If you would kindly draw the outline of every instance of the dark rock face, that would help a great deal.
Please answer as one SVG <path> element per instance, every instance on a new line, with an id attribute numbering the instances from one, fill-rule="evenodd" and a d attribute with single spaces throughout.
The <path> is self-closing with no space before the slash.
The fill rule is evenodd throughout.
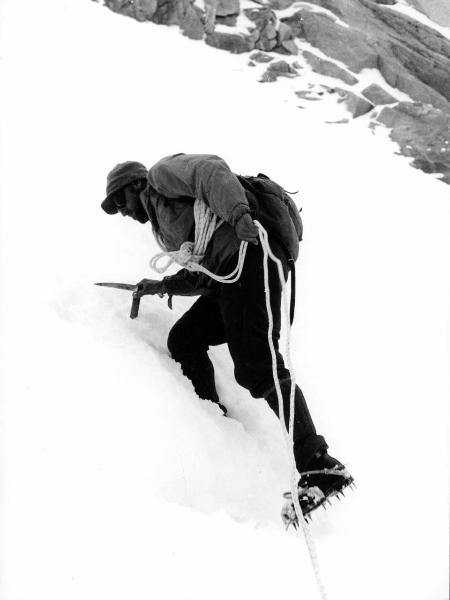
<path id="1" fill-rule="evenodd" d="M 333 58 L 342 61 L 356 74 L 363 68 L 379 68 L 389 83 L 411 96 L 413 100 L 427 102 L 426 95 L 432 95 L 428 101 L 438 105 L 444 110 L 450 98 L 450 42 L 435 30 L 406 16 L 372 0 L 310 0 L 310 2 L 329 10 L 348 24 L 349 28 L 344 28 L 330 16 L 310 12 L 308 17 L 304 8 L 296 15 L 302 23 L 301 29 L 306 40 Z"/>
<path id="2" fill-rule="evenodd" d="M 272 61 L 273 59 L 274 58 L 263 52 L 259 51 L 250 55 L 250 59 L 258 63 L 267 63 Z"/>
<path id="3" fill-rule="evenodd" d="M 274 12 L 269 7 L 264 7 L 262 8 L 255 8 L 244 10 L 244 13 L 248 19 L 255 23 L 255 28 L 254 32 L 255 38 L 255 47 L 260 50 L 265 51 L 272 51 L 277 45 L 277 30 L 276 28 L 277 18 Z"/>
<path id="4" fill-rule="evenodd" d="M 200 10 L 196 7 L 192 5 L 186 5 L 184 8 L 179 14 L 180 23 L 179 24 L 183 34 L 192 39 L 199 40 L 203 39 L 205 31 L 204 21 Z"/>
<path id="5" fill-rule="evenodd" d="M 334 63 L 330 61 L 323 59 L 312 53 L 304 50 L 303 55 L 307 60 L 314 72 L 324 75 L 340 79 L 349 85 L 353 85 L 357 83 L 358 79 Z"/>
<path id="6" fill-rule="evenodd" d="M 330 93 L 337 93 L 341 98 L 340 102 L 344 102 L 347 108 L 351 113 L 353 118 L 357 118 L 371 111 L 374 107 L 372 104 L 360 96 L 348 90 L 337 87 L 329 90 Z"/>
<path id="7" fill-rule="evenodd" d="M 253 40 L 249 37 L 233 33 L 214 32 L 206 36 L 205 40 L 208 45 L 228 51 L 232 53 L 237 54 L 248 52 L 254 49 L 255 45 Z"/>
<path id="8" fill-rule="evenodd" d="M 429 173 L 439 173 L 443 175 L 442 179 L 445 183 L 450 184 L 450 114 L 444 112 L 431 106 L 420 103 L 402 103 L 392 107 L 385 107 L 379 115 L 377 121 L 392 129 L 391 134 L 392 139 L 398 143 L 403 155 L 414 157 L 413 166 Z"/>
<path id="9" fill-rule="evenodd" d="M 277 31 L 277 44 L 274 50 L 276 52 L 284 54 L 291 54 L 295 55 L 298 53 L 298 49 L 293 38 L 293 34 L 291 28 L 287 24 L 283 23 L 279 23 Z"/>
<path id="10" fill-rule="evenodd" d="M 376 68 L 377 60 L 377 54 L 372 47 L 370 38 L 364 33 L 351 27 L 347 28 L 341 26 L 332 18 L 325 14 L 312 12 L 306 9 L 300 9 L 293 16 L 281 21 L 291 26 L 296 37 L 303 38 L 311 44 L 332 58 L 343 62 L 353 71 L 357 73 L 365 68 Z"/>
<path id="11" fill-rule="evenodd" d="M 261 80 L 265 82 L 274 81 L 279 77 L 296 77 L 299 69 L 285 61 L 276 61 L 266 52 L 272 52 L 284 55 L 296 55 L 298 51 L 296 39 L 305 40 L 313 47 L 313 51 L 304 51 L 303 55 L 314 72 L 339 79 L 350 87 L 358 82 L 357 75 L 364 69 L 377 69 L 389 85 L 407 94 L 412 102 L 398 102 L 379 85 L 370 85 L 359 95 L 340 88 L 333 88 L 355 118 L 367 113 L 377 106 L 383 107 L 377 121 L 392 128 L 391 137 L 398 143 L 405 154 L 414 157 L 414 165 L 428 172 L 442 172 L 446 182 L 450 183 L 449 167 L 450 93 L 450 41 L 434 29 L 394 9 L 397 0 L 309 0 L 298 5 L 298 9 L 289 17 L 279 19 L 275 11 L 285 9 L 293 4 L 294 0 L 257 0 L 257 7 L 244 9 L 244 13 L 253 25 L 244 33 L 214 31 L 215 22 L 234 26 L 240 7 L 240 0 L 205 0 L 205 12 L 194 5 L 194 0 L 104 0 L 105 5 L 110 9 L 141 21 L 148 20 L 161 24 L 178 25 L 186 36 L 196 39 L 205 39 L 206 44 L 235 53 L 245 53 L 257 50 L 250 58 L 250 67 L 262 62 L 270 63 Z M 430 10 L 447 10 L 450 19 L 450 0 L 410 0 L 426 13 L 426 6 Z M 330 58 L 324 59 L 314 52 L 315 47 Z M 318 99 L 308 92 L 308 99 Z M 343 63 L 348 69 L 343 68 L 335 62 Z"/>
<path id="12" fill-rule="evenodd" d="M 194 39 L 202 39 L 204 32 L 204 26 L 202 16 L 202 12 L 188 0 L 158 0 L 157 8 L 153 15 L 151 20 L 157 24 L 174 25 L 179 25 L 184 34 Z"/>
<path id="13" fill-rule="evenodd" d="M 216 5 L 217 3 L 216 10 L 216 16 L 220 17 L 224 17 L 232 15 L 238 15 L 240 11 L 240 5 L 239 0 L 217 0 Z"/>
<path id="14" fill-rule="evenodd" d="M 237 19 L 238 15 L 230 15 L 226 16 L 216 16 L 215 23 L 217 25 L 225 25 L 231 27 L 233 27 L 237 25 Z"/>
<path id="15" fill-rule="evenodd" d="M 268 5 L 275 10 L 281 10 L 285 9 L 289 7 L 293 4 L 294 0 L 269 0 Z"/>
<path id="16" fill-rule="evenodd" d="M 140 21 L 150 20 L 158 24 L 173 25 L 179 25 L 184 34 L 193 39 L 202 39 L 204 35 L 204 22 L 202 11 L 195 6 L 190 0 L 105 0 L 105 5 L 112 10 Z"/>
<path id="17" fill-rule="evenodd" d="M 104 4 L 113 11 L 134 18 L 139 21 L 145 21 L 151 19 L 157 8 L 158 0 L 104 0 Z"/>
<path id="18" fill-rule="evenodd" d="M 276 81 L 277 78 L 281 76 L 290 78 L 295 77 L 298 75 L 297 69 L 284 60 L 280 60 L 272 62 L 268 65 L 266 72 L 263 75 L 261 81 L 264 82 L 271 82 Z"/>
<path id="19" fill-rule="evenodd" d="M 283 60 L 278 60 L 269 64 L 268 69 L 269 71 L 278 73 L 279 75 L 296 76 L 298 71 L 287 62 Z"/>
<path id="20" fill-rule="evenodd" d="M 372 84 L 366 88 L 362 91 L 362 95 L 367 99 L 374 105 L 383 105 L 395 103 L 398 101 L 382 88 L 376 84 Z"/>

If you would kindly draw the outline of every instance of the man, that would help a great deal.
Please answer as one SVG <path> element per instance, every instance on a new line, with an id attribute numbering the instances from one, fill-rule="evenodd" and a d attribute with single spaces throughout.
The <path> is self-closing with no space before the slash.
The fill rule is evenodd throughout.
<path id="1" fill-rule="evenodd" d="M 194 215 L 194 201 L 200 201 L 223 222 L 214 231 L 200 264 L 213 273 L 224 276 L 235 269 L 241 241 L 249 242 L 241 275 L 235 283 L 220 283 L 205 274 L 184 269 L 159 281 L 144 279 L 138 284 L 136 295 L 140 297 L 148 294 L 195 295 L 201 296 L 175 324 L 169 333 L 168 348 L 175 361 L 179 362 L 184 373 L 191 381 L 199 397 L 217 403 L 226 415 L 226 408 L 221 404 L 215 385 L 213 365 L 208 356 L 208 347 L 227 343 L 233 361 L 236 380 L 256 398 L 264 398 L 278 416 L 278 401 L 272 369 L 272 360 L 268 340 L 268 317 L 266 308 L 262 249 L 258 241 L 258 230 L 251 217 L 256 216 L 268 232 L 271 249 L 282 263 L 285 278 L 287 277 L 289 260 L 296 259 L 298 252 L 298 236 L 286 206 L 278 198 L 265 203 L 261 194 L 245 184 L 245 178 L 238 178 L 220 157 L 213 155 L 176 154 L 162 159 L 147 171 L 145 165 L 130 161 L 118 165 L 108 174 L 106 196 L 101 208 L 109 214 L 121 213 L 143 224 L 150 222 L 154 234 L 163 250 L 176 252 L 184 242 L 194 240 L 197 224 Z M 323 471 L 318 473 L 302 475 L 299 484 L 299 498 L 305 515 L 351 483 L 352 478 L 339 461 L 328 455 L 325 439 L 317 433 L 301 390 L 295 386 L 294 455 L 298 472 Z M 270 303 L 273 315 L 273 341 L 276 352 L 277 372 L 283 396 L 286 427 L 289 421 L 290 374 L 278 349 L 280 333 L 282 284 L 275 264 L 269 260 Z M 272 185 L 275 191 L 281 188 L 268 180 Z M 335 472 L 331 475 L 323 472 L 330 469 Z"/>

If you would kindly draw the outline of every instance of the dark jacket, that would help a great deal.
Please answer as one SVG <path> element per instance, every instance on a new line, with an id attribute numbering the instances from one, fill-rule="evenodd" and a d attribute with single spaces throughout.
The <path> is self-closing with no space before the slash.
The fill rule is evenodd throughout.
<path id="1" fill-rule="evenodd" d="M 250 189 L 244 189 L 236 175 L 232 173 L 226 162 L 218 156 L 206 154 L 175 154 L 162 159 L 149 169 L 148 188 L 142 198 L 143 203 L 155 231 L 161 238 L 168 251 L 178 250 L 183 242 L 194 240 L 195 227 L 193 211 L 193 205 L 196 198 L 205 202 L 214 214 L 221 218 L 224 222 L 216 231 L 208 245 L 202 265 L 212 272 L 223 275 L 232 270 L 236 263 L 240 241 L 235 234 L 234 227 L 243 214 L 251 212 L 253 217 L 258 217 L 258 200 Z M 210 277 L 183 269 L 173 276 L 165 277 L 163 281 L 164 291 L 170 294 L 181 295 L 212 294 L 216 287 Z M 292 228 L 290 221 L 286 225 Z"/>

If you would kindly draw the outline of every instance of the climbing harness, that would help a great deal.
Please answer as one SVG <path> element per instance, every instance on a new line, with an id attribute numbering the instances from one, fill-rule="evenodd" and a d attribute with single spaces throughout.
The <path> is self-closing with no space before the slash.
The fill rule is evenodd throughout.
<path id="1" fill-rule="evenodd" d="M 290 328 L 293 316 L 293 303 L 289 309 L 285 291 L 285 280 L 281 261 L 272 252 L 269 243 L 267 232 L 260 222 L 256 220 L 254 222 L 259 231 L 259 237 L 263 251 L 264 282 L 266 306 L 269 322 L 267 335 L 272 359 L 272 370 L 278 401 L 278 408 L 283 436 L 287 447 L 290 464 L 291 476 L 290 486 L 294 507 L 305 538 L 317 584 L 322 600 L 327 600 L 327 596 L 322 582 L 315 544 L 300 506 L 297 490 L 298 477 L 293 448 L 293 428 L 295 405 L 295 379 L 290 352 Z M 154 256 L 150 262 L 150 266 L 159 273 L 163 273 L 171 264 L 176 263 L 191 271 L 196 271 L 204 273 L 220 283 L 234 283 L 240 278 L 245 260 L 248 242 L 242 241 L 240 245 L 237 264 L 234 270 L 226 276 L 220 276 L 211 272 L 200 264 L 212 235 L 223 222 L 214 215 L 207 205 L 197 199 L 194 204 L 195 234 L 195 242 L 184 242 L 178 251 L 164 251 Z M 270 294 L 268 262 L 269 258 L 276 264 L 282 288 L 283 305 L 288 329 L 286 339 L 286 361 L 291 377 L 290 404 L 290 416 L 288 430 L 282 415 L 284 415 L 284 402 L 277 370 L 277 364 L 275 350 L 272 337 L 273 329 L 273 317 L 270 302 Z M 169 258 L 162 267 L 158 267 L 158 262 L 165 257 Z"/>

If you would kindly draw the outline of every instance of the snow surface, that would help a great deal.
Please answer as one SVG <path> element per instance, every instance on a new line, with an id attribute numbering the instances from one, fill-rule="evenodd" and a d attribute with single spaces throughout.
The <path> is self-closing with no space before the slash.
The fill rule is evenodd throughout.
<path id="1" fill-rule="evenodd" d="M 292 91 L 299 79 L 259 85 L 244 56 L 232 56 L 181 36 L 177 29 L 128 20 L 89 0 L 4 1 L 2 5 L 1 274 L 2 429 L 1 600 L 178 599 L 319 598 L 303 536 L 283 531 L 279 514 L 289 475 L 279 425 L 266 405 L 235 384 L 226 348 L 213 349 L 219 390 L 232 418 L 224 419 L 214 405 L 199 401 L 164 346 L 168 330 L 192 301 L 175 298 L 173 313 L 160 298 L 144 298 L 138 320 L 130 321 L 128 293 L 94 287 L 93 281 L 133 281 L 152 276 L 146 263 L 157 249 L 150 230 L 126 219 L 107 217 L 100 209 L 107 170 L 128 158 L 149 164 L 175 151 L 222 154 L 236 173 L 266 172 L 290 190 L 302 190 L 296 197 L 303 208 L 305 236 L 298 265 L 298 305 L 293 337 L 296 372 L 320 432 L 326 435 L 331 450 L 353 473 L 359 489 L 315 518 L 311 527 L 329 600 L 442 600 L 447 597 L 449 330 L 450 189 L 436 179 L 411 168 L 380 128 L 373 133 L 364 118 L 348 124 L 327 124 L 334 109 L 326 102 L 313 102 L 300 109 Z"/>

